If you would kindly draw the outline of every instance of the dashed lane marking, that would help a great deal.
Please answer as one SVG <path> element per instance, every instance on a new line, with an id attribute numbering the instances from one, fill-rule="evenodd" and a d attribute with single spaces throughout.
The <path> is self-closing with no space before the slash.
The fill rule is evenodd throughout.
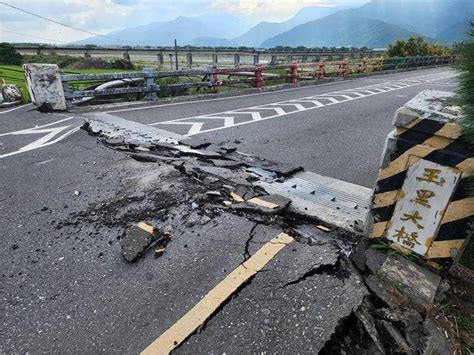
<path id="1" fill-rule="evenodd" d="M 73 119 L 75 117 L 67 117 L 69 118 L 62 119 L 58 121 L 43 125 L 21 130 L 0 134 L 0 137 L 26 135 L 34 135 L 43 134 L 43 136 L 33 142 L 26 145 L 15 151 L 14 151 L 0 155 L 0 159 L 38 149 L 58 142 L 74 133 L 80 129 L 80 126 L 70 129 L 64 133 L 63 132 L 73 126 L 69 124 L 56 127 L 51 127 L 56 125 Z"/>
<path id="2" fill-rule="evenodd" d="M 414 77 L 404 80 L 388 81 L 386 80 L 380 83 L 359 87 L 284 101 L 248 107 L 216 113 L 183 118 L 159 122 L 151 123 L 150 126 L 160 125 L 172 130 L 178 126 L 187 126 L 185 135 L 190 136 L 222 129 L 261 121 L 305 111 L 342 103 L 367 97 L 403 89 L 424 83 L 430 81 L 442 80 L 456 76 L 458 74 L 443 74 Z M 269 110 L 273 110 L 274 113 L 268 115 Z M 215 128 L 216 120 L 219 126 Z M 211 123 L 211 127 L 207 126 Z"/>
<path id="3" fill-rule="evenodd" d="M 265 244 L 254 254 L 246 261 L 240 265 L 215 287 L 209 292 L 190 310 L 180 319 L 153 342 L 141 353 L 142 355 L 161 354 L 168 354 L 187 339 L 190 335 L 212 315 L 222 303 L 226 300 L 241 286 L 256 274 L 283 249 L 294 240 L 291 236 L 281 233 Z"/>

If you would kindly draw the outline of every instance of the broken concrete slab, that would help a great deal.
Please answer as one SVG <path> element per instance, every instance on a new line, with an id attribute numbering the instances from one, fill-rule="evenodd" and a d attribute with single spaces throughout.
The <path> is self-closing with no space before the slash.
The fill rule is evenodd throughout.
<path id="1" fill-rule="evenodd" d="M 362 238 L 361 240 L 356 246 L 350 256 L 350 259 L 358 270 L 362 272 L 365 272 L 366 268 L 365 269 L 366 259 L 367 240 L 366 238 Z"/>
<path id="2" fill-rule="evenodd" d="M 158 154 L 148 153 L 133 153 L 129 154 L 129 156 L 134 159 L 141 162 L 165 162 L 165 161 L 170 163 L 175 161 L 177 159 L 176 158 L 157 155 Z"/>
<path id="3" fill-rule="evenodd" d="M 332 240 L 333 236 L 327 233 L 317 230 L 314 225 L 306 224 L 296 226 L 292 228 L 292 231 L 295 235 L 295 239 L 299 240 L 303 240 L 311 245 L 321 245 L 327 243 Z"/>
<path id="4" fill-rule="evenodd" d="M 254 175 L 260 179 L 269 182 L 275 182 L 273 181 L 283 182 L 284 178 L 283 177 L 279 178 L 277 176 L 274 172 L 257 167 L 249 166 L 251 167 L 247 167 L 246 171 Z M 282 181 L 277 180 L 282 178 Z"/>
<path id="5" fill-rule="evenodd" d="M 212 144 L 196 137 L 187 137 L 179 141 L 179 144 L 187 146 L 193 149 L 200 149 L 205 148 L 211 145 Z"/>
<path id="6" fill-rule="evenodd" d="M 395 309 L 400 307 L 404 305 L 408 306 L 410 302 L 409 299 L 400 293 L 397 286 L 393 284 L 387 284 L 384 280 L 379 277 L 375 275 L 370 275 L 365 278 L 365 283 L 374 296 L 388 306 Z"/>
<path id="7" fill-rule="evenodd" d="M 436 293 L 441 277 L 398 254 L 390 254 L 380 269 L 380 273 L 384 279 L 388 280 L 393 283 L 401 285 L 400 290 L 415 303 L 421 306 L 425 306 L 432 303 Z"/>
<path id="8" fill-rule="evenodd" d="M 154 234 L 141 228 L 136 225 L 132 225 L 127 231 L 124 237 L 120 239 L 120 243 L 123 257 L 129 262 L 135 261 L 138 257 L 142 255 L 156 238 Z"/>
<path id="9" fill-rule="evenodd" d="M 120 138 L 112 138 L 108 139 L 105 139 L 105 143 L 110 146 L 114 147 L 123 146 L 128 146 L 128 144 L 124 139 Z"/>
<path id="10" fill-rule="evenodd" d="M 396 328 L 393 324 L 383 320 L 380 321 L 382 331 L 387 343 L 390 345 L 391 353 L 404 354 L 415 354 L 410 348 L 406 340 L 403 336 L 399 329 Z"/>
<path id="11" fill-rule="evenodd" d="M 386 354 L 379 334 L 376 327 L 375 321 L 371 313 L 373 311 L 373 307 L 370 303 L 366 297 L 360 307 L 355 311 L 355 315 L 359 320 L 362 324 L 374 343 L 381 354 Z"/>
<path id="12" fill-rule="evenodd" d="M 236 147 L 231 145 L 225 144 L 223 144 L 219 146 L 219 151 L 220 151 L 226 154 L 232 153 L 236 151 Z"/>
<path id="13" fill-rule="evenodd" d="M 253 188 L 254 187 L 242 185 L 238 185 L 233 192 L 239 196 L 241 196 L 243 200 L 248 200 L 254 197 L 255 195 Z"/>
<path id="14" fill-rule="evenodd" d="M 225 168 L 214 167 L 202 166 L 197 166 L 197 169 L 209 174 L 219 177 L 236 185 L 240 185 L 253 186 L 247 179 L 250 175 L 248 173 L 241 171 L 233 171 L 229 169 Z"/>
<path id="15" fill-rule="evenodd" d="M 243 166 L 243 163 L 241 162 L 230 160 L 222 160 L 212 159 L 210 160 L 215 167 L 221 167 L 231 169 L 239 168 L 239 167 Z"/>
<path id="16" fill-rule="evenodd" d="M 223 157 L 218 153 L 211 150 L 198 149 L 194 149 L 187 146 L 177 146 L 175 149 L 179 151 L 181 155 L 186 156 L 195 156 L 201 158 L 214 159 Z"/>
<path id="17" fill-rule="evenodd" d="M 273 194 L 269 195 L 263 196 L 239 203 L 233 204 L 232 209 L 236 211 L 240 211 L 257 213 L 267 215 L 275 214 L 279 214 L 286 209 L 291 202 L 291 200 L 283 196 Z"/>
<path id="18" fill-rule="evenodd" d="M 365 264 L 372 274 L 378 274 L 381 267 L 385 261 L 387 257 L 387 255 L 376 249 L 369 247 L 365 252 Z"/>
<path id="19" fill-rule="evenodd" d="M 347 271 L 344 264 L 339 264 L 339 251 L 330 243 L 313 247 L 299 243 L 294 243 L 284 249 L 227 304 L 207 322 L 202 330 L 191 337 L 179 348 L 174 351 L 180 353 L 234 353 L 245 347 L 254 352 L 293 353 L 297 348 L 300 353 L 317 354 L 334 332 L 337 325 L 355 309 L 359 306 L 367 292 L 357 276 Z M 258 339 L 255 339 L 255 329 L 254 324 L 258 324 Z M 296 335 L 288 337 L 288 333 Z"/>
<path id="20" fill-rule="evenodd" d="M 427 317 L 423 325 L 423 329 L 426 336 L 426 341 L 422 354 L 425 355 L 436 355 L 453 354 L 455 353 L 452 348 L 448 340 L 443 332 L 438 327 L 433 320 Z"/>
<path id="21" fill-rule="evenodd" d="M 90 113 L 82 115 L 86 122 L 85 129 L 94 134 L 105 136 L 110 139 L 116 138 L 119 139 L 123 139 L 128 142 L 133 141 L 137 142 L 150 143 L 157 142 L 168 143 L 177 145 L 179 141 L 184 139 L 185 137 L 172 132 L 166 131 L 158 128 L 132 121 L 126 120 L 122 118 L 105 113 Z"/>

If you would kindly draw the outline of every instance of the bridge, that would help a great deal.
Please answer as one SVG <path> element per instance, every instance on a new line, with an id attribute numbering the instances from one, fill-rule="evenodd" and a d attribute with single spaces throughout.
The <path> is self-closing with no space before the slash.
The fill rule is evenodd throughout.
<path id="1" fill-rule="evenodd" d="M 189 68 L 199 63 L 216 64 L 224 64 L 238 66 L 242 63 L 249 64 L 262 64 L 290 63 L 294 61 L 305 63 L 306 62 L 325 60 L 331 61 L 336 60 L 364 58 L 370 58 L 383 55 L 384 50 L 369 50 L 325 51 L 308 50 L 302 51 L 281 51 L 257 49 L 219 48 L 185 48 L 179 47 L 175 49 L 170 47 L 150 48 L 77 46 L 37 46 L 33 45 L 27 46 L 16 44 L 15 48 L 21 54 L 31 55 L 38 54 L 48 54 L 55 53 L 60 55 L 83 56 L 87 58 L 122 58 L 128 60 L 145 60 L 151 62 L 156 62 L 160 65 L 170 64 L 173 69 L 176 54 L 179 62 L 184 62 Z"/>
<path id="2" fill-rule="evenodd" d="M 455 91 L 458 85 L 457 72 L 445 66 L 369 76 L 273 91 L 180 97 L 152 103 L 95 108 L 92 112 L 56 112 L 44 115 L 28 105 L 0 110 L 1 222 L 3 233 L 0 257 L 4 282 L 2 348 L 4 352 L 133 353 L 166 353 L 175 348 L 177 353 L 234 353 L 268 351 L 287 353 L 335 353 L 332 347 L 374 344 L 368 334 L 358 343 L 350 343 L 366 329 L 356 311 L 371 294 L 355 266 L 380 275 L 375 265 L 358 258 L 352 234 L 320 221 L 304 222 L 287 234 L 289 223 L 281 212 L 285 208 L 297 208 L 310 215 L 315 194 L 351 218 L 338 223 L 360 233 L 359 220 L 366 212 L 380 165 L 380 156 L 396 110 L 425 89 Z M 141 249 L 143 257 L 131 265 L 120 256 L 124 249 L 135 256 L 124 240 L 153 237 L 156 243 Z M 429 135 L 430 152 L 452 141 Z M 269 186 L 280 192 L 262 196 L 259 191 Z M 373 259 L 385 263 L 384 255 L 371 249 Z M 284 191 L 290 191 L 295 198 L 289 206 Z M 386 315 L 379 323 L 393 328 Z M 441 333 L 429 336 L 444 340 L 449 334 Z M 390 291 L 405 289 L 391 282 Z M 383 314 L 392 311 L 384 303 Z M 228 199 L 229 187 L 236 190 Z M 421 335 L 409 341 L 426 338 Z"/>

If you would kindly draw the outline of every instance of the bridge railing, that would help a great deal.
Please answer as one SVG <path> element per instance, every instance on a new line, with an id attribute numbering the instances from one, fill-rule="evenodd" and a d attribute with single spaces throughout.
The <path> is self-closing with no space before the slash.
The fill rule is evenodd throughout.
<path id="1" fill-rule="evenodd" d="M 128 100 L 135 99 L 155 100 L 157 97 L 172 96 L 183 94 L 190 94 L 200 90 L 206 90 L 210 93 L 217 93 L 220 88 L 239 87 L 246 87 L 261 88 L 267 85 L 288 83 L 295 86 L 298 81 L 311 80 L 318 80 L 331 77 L 343 77 L 353 74 L 360 74 L 381 71 L 413 68 L 436 65 L 447 65 L 454 62 L 455 56 L 419 56 L 415 57 L 383 58 L 368 58 L 332 61 L 323 61 L 307 63 L 299 63 L 258 65 L 235 67 L 223 67 L 211 66 L 205 69 L 169 71 L 156 71 L 148 69 L 138 72 L 110 73 L 98 74 L 61 74 L 60 78 L 64 92 L 64 98 L 68 108 L 79 104 L 121 96 Z"/>

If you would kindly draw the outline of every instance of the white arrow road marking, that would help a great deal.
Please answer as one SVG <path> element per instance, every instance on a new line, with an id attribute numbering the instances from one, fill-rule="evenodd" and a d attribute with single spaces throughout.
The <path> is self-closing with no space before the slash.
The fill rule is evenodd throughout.
<path id="1" fill-rule="evenodd" d="M 344 90 L 339 92 L 342 92 L 350 94 L 357 95 L 359 97 L 363 97 L 367 96 L 363 94 L 362 93 L 351 90 Z"/>
<path id="2" fill-rule="evenodd" d="M 229 127 L 234 125 L 234 117 L 232 116 L 205 116 L 201 117 L 198 118 L 200 118 L 213 120 L 211 119 L 223 119 L 224 121 L 224 125 L 225 127 Z"/>
<path id="3" fill-rule="evenodd" d="M 273 110 L 279 115 L 283 115 L 287 113 L 280 107 L 265 107 L 257 106 L 254 108 L 261 110 L 259 109 L 266 110 Z M 270 105 L 272 105 L 271 103 Z"/>
<path id="4" fill-rule="evenodd" d="M 304 105 L 297 103 L 289 102 L 287 103 L 281 103 L 278 105 L 284 105 L 293 106 L 299 111 L 303 111 L 307 109 L 303 106 Z"/>
<path id="5" fill-rule="evenodd" d="M 174 122 L 166 123 L 168 122 L 164 122 L 161 124 L 166 124 L 185 125 L 191 125 L 191 126 L 187 134 L 187 135 L 191 135 L 196 134 L 200 132 L 204 122 Z"/>
<path id="6" fill-rule="evenodd" d="M 313 96 L 309 98 L 314 99 L 325 99 L 330 101 L 332 103 L 330 104 L 335 104 L 340 102 L 340 101 L 332 97 L 327 97 L 320 95 L 318 96 Z"/>
<path id="7" fill-rule="evenodd" d="M 255 121 L 263 120 L 262 119 L 261 115 L 259 112 L 253 111 L 231 111 L 225 113 L 234 114 L 249 114 L 252 116 L 252 120 Z"/>
<path id="8" fill-rule="evenodd" d="M 347 95 L 341 94 L 338 93 L 340 92 L 336 92 L 334 93 L 330 96 L 342 97 L 347 100 L 351 100 L 356 99 Z"/>
<path id="9" fill-rule="evenodd" d="M 162 122 L 156 122 L 149 125 L 176 125 L 191 124 L 192 126 L 187 136 L 219 130 L 225 128 L 236 126 L 283 116 L 349 101 L 398 90 L 413 86 L 419 85 L 422 79 L 438 80 L 455 76 L 450 74 L 441 76 L 431 74 L 404 79 L 385 80 L 375 79 L 366 79 L 367 81 L 381 81 L 375 84 L 311 96 L 254 106 L 247 107 L 239 109 L 198 116 L 188 117 Z M 200 121 L 222 119 L 224 124 L 219 127 L 207 129 L 202 129 L 203 122 L 198 123 L 189 121 L 194 119 Z M 252 119 L 242 122 L 234 122 L 235 115 L 246 115 L 251 115 Z M 259 111 L 264 110 L 274 110 L 276 114 L 264 117 L 262 117 Z M 283 106 L 294 106 L 297 110 L 284 111 Z M 300 103 L 313 103 L 315 106 L 306 107 Z"/>
<path id="10" fill-rule="evenodd" d="M 315 100 L 307 99 L 298 99 L 293 101 L 301 102 L 305 103 L 305 102 L 309 103 L 313 103 L 316 107 L 321 107 L 325 106 L 324 104 L 319 101 Z"/>
<path id="11" fill-rule="evenodd" d="M 23 153 L 40 148 L 56 143 L 79 130 L 81 127 L 76 127 L 71 129 L 65 133 L 54 139 L 52 139 L 72 125 L 69 125 L 51 128 L 45 128 L 71 119 L 74 117 L 70 117 L 52 123 L 21 130 L 0 134 L 0 136 L 12 136 L 34 134 L 46 134 L 46 135 L 31 143 L 26 145 L 15 151 L 0 155 L 0 158 L 3 158 Z"/>

